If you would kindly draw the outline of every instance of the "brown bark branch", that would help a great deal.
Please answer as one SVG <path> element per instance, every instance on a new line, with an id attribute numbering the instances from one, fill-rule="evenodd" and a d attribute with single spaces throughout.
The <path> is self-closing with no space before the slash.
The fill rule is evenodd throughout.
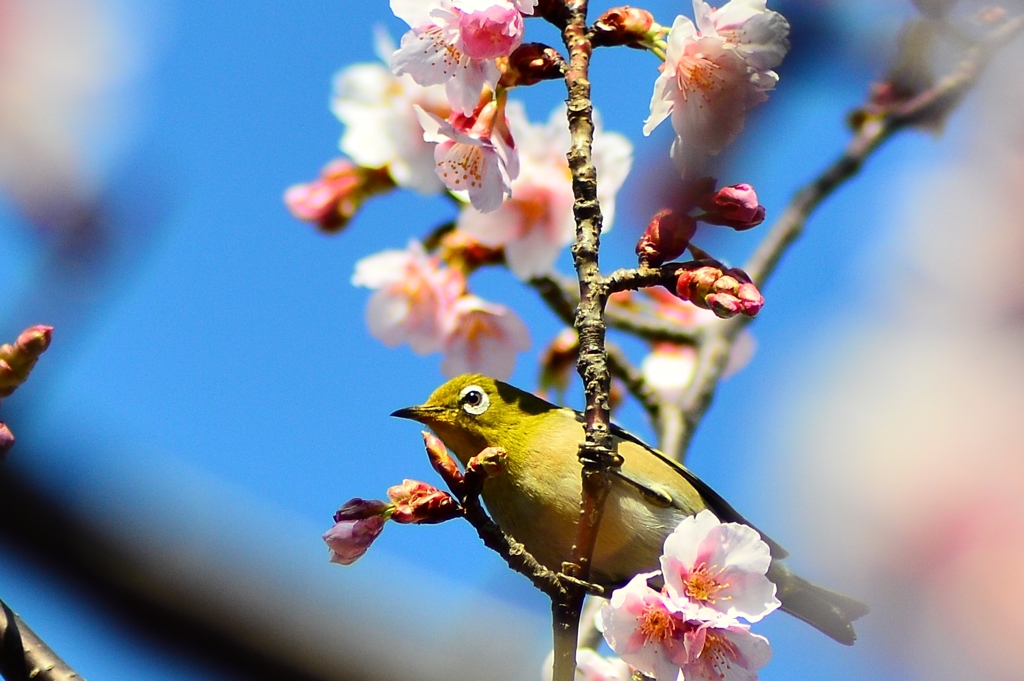
<path id="1" fill-rule="evenodd" d="M 2 601 L 0 601 L 0 674 L 8 681 L 69 681 L 82 678 L 54 652 L 27 624 Z"/>

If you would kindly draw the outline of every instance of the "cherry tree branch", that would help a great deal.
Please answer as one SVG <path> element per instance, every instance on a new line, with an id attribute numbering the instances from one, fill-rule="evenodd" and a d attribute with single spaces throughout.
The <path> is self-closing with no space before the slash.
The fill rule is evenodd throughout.
<path id="1" fill-rule="evenodd" d="M 801 234 L 809 217 L 820 204 L 860 170 L 871 154 L 893 135 L 907 128 L 940 120 L 951 112 L 975 85 L 994 55 L 1024 30 L 1024 15 L 1004 22 L 969 50 L 956 68 L 925 91 L 862 125 L 841 156 L 821 174 L 796 194 L 789 206 L 776 222 L 744 268 L 760 289 L 774 272 L 786 251 Z M 696 428 L 709 408 L 727 364 L 732 347 L 741 330 L 750 322 L 749 318 L 739 316 L 711 328 L 699 344 L 697 370 L 683 398 L 683 417 L 682 452 L 686 450 Z"/>
<path id="2" fill-rule="evenodd" d="M 69 681 L 82 678 L 51 649 L 46 644 L 7 604 L 0 600 L 0 674 L 8 681 Z"/>

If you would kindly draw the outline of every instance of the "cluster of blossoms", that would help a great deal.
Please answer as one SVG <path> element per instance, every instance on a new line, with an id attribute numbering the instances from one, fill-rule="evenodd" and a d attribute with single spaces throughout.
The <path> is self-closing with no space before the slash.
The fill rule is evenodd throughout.
<path id="1" fill-rule="evenodd" d="M 631 667 L 660 681 L 695 681 L 699 679 L 717 679 L 721 681 L 751 681 L 757 678 L 756 671 L 768 663 L 772 654 L 766 639 L 750 632 L 748 623 L 758 621 L 779 607 L 775 585 L 765 577 L 771 561 L 769 549 L 754 529 L 738 523 L 721 523 L 709 510 L 684 519 L 665 542 L 660 571 L 638 574 L 624 587 L 615 591 L 601 611 L 598 624 L 611 648 Z M 656 578 L 664 584 L 658 591 L 648 583 Z"/>
<path id="2" fill-rule="evenodd" d="M 340 148 L 350 158 L 329 162 L 318 180 L 289 188 L 284 199 L 294 215 L 332 233 L 343 228 L 366 199 L 399 186 L 424 194 L 447 192 L 460 202 L 454 233 L 439 249 L 436 239 L 365 258 L 357 264 L 353 284 L 375 289 L 366 314 L 371 333 L 390 347 L 406 343 L 418 354 L 443 352 L 442 371 L 449 376 L 473 370 L 503 379 L 511 374 L 516 355 L 530 346 L 526 327 L 511 310 L 470 294 L 466 280 L 477 266 L 500 261 L 524 282 L 548 274 L 575 233 L 571 177 L 565 155 L 570 143 L 564 106 L 555 110 L 546 124 L 530 124 L 521 105 L 508 99 L 511 89 L 562 75 L 562 58 L 550 47 L 524 41 L 526 19 L 537 10 L 537 0 L 391 0 L 391 10 L 410 26 L 397 47 L 379 34 L 376 49 L 384 64 L 358 64 L 343 70 L 336 78 L 332 109 L 345 126 Z M 595 45 L 626 44 L 647 49 L 665 60 L 655 84 L 645 135 L 670 115 L 677 135 L 672 154 L 685 174 L 692 177 L 701 159 L 718 152 L 738 134 L 748 109 L 762 100 L 778 80 L 774 70 L 787 50 L 788 23 L 779 14 L 766 9 L 765 0 L 732 0 L 718 9 L 694 0 L 694 21 L 680 15 L 669 30 L 655 22 L 648 11 L 626 7 L 609 10 L 594 25 Z M 687 211 L 661 217 L 662 230 L 649 228 L 637 249 L 642 264 L 657 265 L 682 254 L 700 221 L 745 230 L 763 221 L 764 211 L 748 184 L 714 189 L 714 179 L 692 181 L 693 199 Z M 760 293 L 740 275 L 721 265 L 715 281 L 702 269 L 696 286 L 677 286 L 677 295 L 722 317 L 757 313 Z M 605 229 L 613 223 L 616 195 L 632 166 L 632 144 L 621 135 L 604 132 L 596 115 L 592 157 L 600 178 L 599 193 Z"/>

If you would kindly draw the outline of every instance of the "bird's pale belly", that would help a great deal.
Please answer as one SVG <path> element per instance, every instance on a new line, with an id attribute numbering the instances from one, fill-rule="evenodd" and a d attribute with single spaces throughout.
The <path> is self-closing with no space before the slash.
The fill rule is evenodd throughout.
<path id="1" fill-rule="evenodd" d="M 552 491 L 552 478 L 545 478 L 543 488 L 527 476 L 503 475 L 487 482 L 482 496 L 493 518 L 504 531 L 522 544 L 540 563 L 553 570 L 560 570 L 563 562 L 569 561 L 576 537 L 581 489 L 579 473 L 569 478 L 561 479 L 556 489 Z M 621 584 L 640 572 L 658 569 L 664 539 L 684 516 L 678 509 L 655 507 L 647 503 L 621 482 L 614 481 L 603 515 L 592 563 L 591 581 L 604 585 Z"/>

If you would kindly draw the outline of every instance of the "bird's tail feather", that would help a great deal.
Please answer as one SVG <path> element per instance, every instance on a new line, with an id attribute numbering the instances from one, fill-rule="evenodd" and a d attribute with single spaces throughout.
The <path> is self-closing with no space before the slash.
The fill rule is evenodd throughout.
<path id="1" fill-rule="evenodd" d="M 836 641 L 845 645 L 852 645 L 857 639 L 852 623 L 869 611 L 867 604 L 817 585 L 791 572 L 787 566 L 777 562 L 773 562 L 767 576 L 777 585 L 777 595 L 782 604 L 781 609 L 809 624 Z"/>

